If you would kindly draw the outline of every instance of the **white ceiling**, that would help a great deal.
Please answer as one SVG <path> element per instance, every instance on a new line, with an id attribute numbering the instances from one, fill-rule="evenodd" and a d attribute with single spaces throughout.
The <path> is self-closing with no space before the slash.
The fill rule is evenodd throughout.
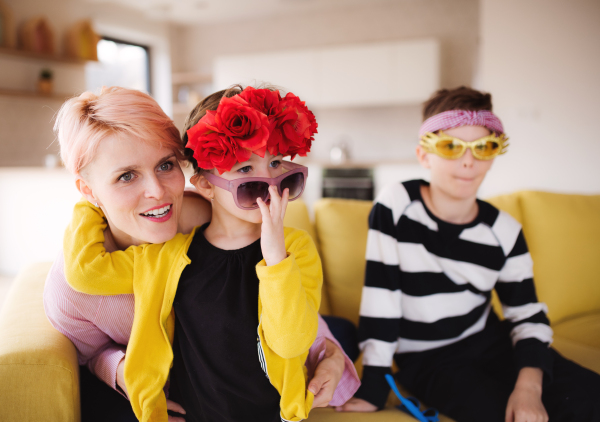
<path id="1" fill-rule="evenodd" d="M 90 2 L 104 4 L 114 4 L 142 11 L 147 17 L 163 21 L 168 21 L 181 24 L 213 23 L 236 20 L 253 19 L 269 16 L 286 15 L 297 13 L 318 12 L 323 10 L 340 9 L 349 7 L 393 1 L 398 0 L 86 0 Z"/>

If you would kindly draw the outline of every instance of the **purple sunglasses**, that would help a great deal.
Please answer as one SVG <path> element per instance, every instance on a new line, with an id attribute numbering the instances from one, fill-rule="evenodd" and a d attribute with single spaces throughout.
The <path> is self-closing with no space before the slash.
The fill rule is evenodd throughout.
<path id="1" fill-rule="evenodd" d="M 235 203 L 240 209 L 249 210 L 259 208 L 257 202 L 257 198 L 261 198 L 265 202 L 269 199 L 270 195 L 268 190 L 271 185 L 276 185 L 280 196 L 286 188 L 289 189 L 289 202 L 297 199 L 303 192 L 308 174 L 307 167 L 291 162 L 282 161 L 281 165 L 287 172 L 275 178 L 257 177 L 248 177 L 231 180 L 225 179 L 208 172 L 203 173 L 204 177 L 212 184 L 228 191 L 232 193 Z"/>

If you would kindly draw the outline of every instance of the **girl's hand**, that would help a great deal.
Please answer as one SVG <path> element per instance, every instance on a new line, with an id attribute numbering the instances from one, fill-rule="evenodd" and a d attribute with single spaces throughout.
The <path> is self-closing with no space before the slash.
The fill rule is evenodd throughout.
<path id="1" fill-rule="evenodd" d="M 543 374 L 541 370 L 537 368 L 527 368 L 521 369 L 514 389 L 509 399 L 506 411 L 505 422 L 547 422 L 549 418 L 541 399 L 542 391 L 542 380 Z"/>
<path id="2" fill-rule="evenodd" d="M 277 187 L 273 185 L 269 187 L 270 199 L 270 205 L 268 205 L 260 198 L 257 199 L 257 203 L 261 211 L 262 216 L 261 237 L 261 249 L 267 266 L 276 265 L 287 257 L 287 252 L 285 246 L 285 242 L 283 226 L 283 221 L 287 206 L 289 195 L 289 191 L 286 187 L 281 198 L 278 193 Z"/>

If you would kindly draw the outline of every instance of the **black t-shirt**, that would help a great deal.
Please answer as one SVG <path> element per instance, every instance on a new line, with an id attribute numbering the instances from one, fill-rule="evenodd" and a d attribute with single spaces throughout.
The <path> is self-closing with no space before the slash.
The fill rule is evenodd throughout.
<path id="1" fill-rule="evenodd" d="M 207 224 L 197 231 L 188 251 L 191 263 L 182 273 L 175 298 L 174 307 L 176 315 L 173 367 L 171 371 L 169 398 L 178 403 L 186 410 L 185 421 L 219 422 L 256 420 L 261 421 L 280 421 L 280 395 L 270 383 L 260 364 L 258 356 L 258 293 L 259 281 L 254 266 L 263 259 L 259 240 L 239 250 L 222 250 L 210 244 L 203 235 Z"/>

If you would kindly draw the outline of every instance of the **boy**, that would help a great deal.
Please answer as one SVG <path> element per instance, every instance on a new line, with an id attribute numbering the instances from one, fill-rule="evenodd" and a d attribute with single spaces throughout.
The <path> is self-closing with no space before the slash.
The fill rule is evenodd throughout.
<path id="1" fill-rule="evenodd" d="M 600 420 L 600 376 L 567 360 L 549 347 L 552 340 L 546 305 L 537 301 L 533 280 L 532 261 L 519 223 L 507 214 L 476 198 L 477 191 L 496 156 L 505 152 L 508 145 L 501 122 L 492 112 L 491 96 L 465 87 L 452 90 L 439 90 L 424 106 L 424 122 L 420 131 L 421 141 L 416 152 L 420 164 L 431 171 L 431 182 L 416 180 L 390 186 L 379 195 L 370 214 L 365 284 L 362 297 L 359 330 L 364 368 L 362 384 L 355 397 L 339 410 L 354 411 L 374 411 L 384 407 L 389 391 L 385 378 L 394 359 L 400 368 L 397 381 L 429 404 L 458 421 L 548 421 L 583 421 Z M 498 292 L 506 321 L 500 322 L 490 305 L 492 288 Z"/>

